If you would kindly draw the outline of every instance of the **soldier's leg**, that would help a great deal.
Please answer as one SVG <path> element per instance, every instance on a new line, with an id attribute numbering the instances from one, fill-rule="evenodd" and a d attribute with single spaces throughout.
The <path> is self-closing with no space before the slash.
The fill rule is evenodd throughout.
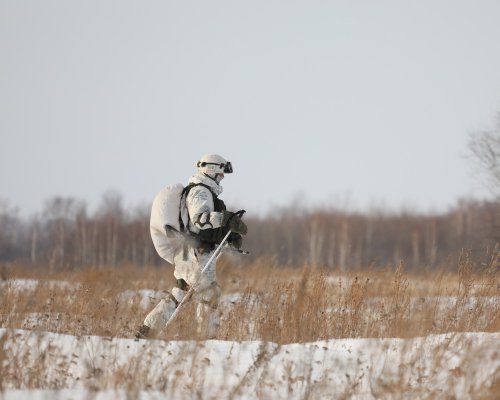
<path id="1" fill-rule="evenodd" d="M 181 302 L 189 287 L 186 282 L 196 281 L 199 276 L 198 264 L 196 254 L 194 249 L 187 246 L 182 246 L 174 257 L 174 275 L 177 280 L 177 287 L 173 288 L 171 292 L 166 295 L 146 317 L 142 326 L 136 334 L 136 338 L 142 338 L 151 334 L 151 331 L 157 331 L 163 328 L 174 312 L 180 302 Z"/>
<path id="2" fill-rule="evenodd" d="M 218 308 L 219 299 L 222 291 L 216 280 L 216 264 L 217 258 L 214 258 L 208 266 L 207 264 L 214 252 L 198 253 L 199 271 L 206 266 L 207 267 L 201 275 L 198 283 L 195 287 L 196 290 L 194 298 L 198 303 L 196 312 L 197 332 L 200 336 L 211 338 L 215 338 L 219 327 L 221 314 Z"/>
<path id="3" fill-rule="evenodd" d="M 172 315 L 180 302 L 181 302 L 186 293 L 185 291 L 178 287 L 174 287 L 171 292 L 168 293 L 145 318 L 143 325 L 139 330 L 136 335 L 137 338 L 145 337 L 150 335 L 154 332 L 160 331 Z"/>
<path id="4" fill-rule="evenodd" d="M 205 266 L 213 253 L 212 252 L 202 253 L 193 248 L 184 248 L 183 251 L 179 252 L 174 259 L 175 266 L 174 275 L 184 286 L 179 286 L 184 290 L 182 296 L 177 299 L 179 303 L 192 285 L 195 290 L 193 298 L 198 304 L 196 314 L 197 329 L 198 333 L 202 335 L 206 334 L 210 337 L 214 337 L 219 327 L 220 313 L 217 308 L 219 298 L 221 294 L 221 290 L 216 281 L 215 266 L 216 268 L 216 260 L 214 259 L 202 275 L 201 271 Z M 153 329 L 160 329 L 168 320 L 176 309 L 171 302 L 166 301 L 165 304 L 160 304 L 146 317 L 145 324 Z"/>
<path id="5" fill-rule="evenodd" d="M 196 312 L 197 332 L 201 337 L 215 338 L 219 328 L 221 314 L 218 308 L 218 304 L 221 293 L 221 288 L 216 282 L 212 282 L 209 286 L 196 291 L 194 299 L 198 302 Z"/>

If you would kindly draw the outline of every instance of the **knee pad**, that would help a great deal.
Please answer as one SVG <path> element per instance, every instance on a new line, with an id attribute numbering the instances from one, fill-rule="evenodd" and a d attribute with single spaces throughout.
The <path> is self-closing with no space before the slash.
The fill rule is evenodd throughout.
<path id="1" fill-rule="evenodd" d="M 216 282 L 212 282 L 209 286 L 204 287 L 195 293 L 195 298 L 198 302 L 209 305 L 212 308 L 217 308 L 219 298 L 221 297 L 222 291 L 220 287 Z"/>
<path id="2" fill-rule="evenodd" d="M 177 303 L 180 303 L 183 299 L 187 292 L 177 287 L 174 287 L 171 292 L 171 296 L 172 296 L 176 299 Z"/>
<path id="3" fill-rule="evenodd" d="M 146 317 L 144 321 L 144 325 L 145 325 L 153 330 L 158 330 L 162 328 L 170 318 L 173 313 L 177 307 L 177 304 L 174 299 L 167 295 L 167 296 L 160 300 L 160 302 L 156 306 Z"/>

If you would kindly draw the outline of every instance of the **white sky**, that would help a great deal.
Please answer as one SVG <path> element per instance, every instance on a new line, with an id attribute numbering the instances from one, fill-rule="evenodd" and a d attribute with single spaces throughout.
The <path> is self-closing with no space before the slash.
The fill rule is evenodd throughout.
<path id="1" fill-rule="evenodd" d="M 425 211 L 446 209 L 462 196 L 484 197 L 487 193 L 474 178 L 470 162 L 465 159 L 469 132 L 489 128 L 500 108 L 500 1 L 400 1 L 133 1 L 44 1 L 0 0 L 0 197 L 19 207 L 25 216 L 41 210 L 46 199 L 56 195 L 73 196 L 87 201 L 91 212 L 107 189 L 119 190 L 127 207 L 149 202 L 163 185 L 187 180 L 201 154 L 217 152 L 233 162 L 235 173 L 223 180 L 225 203 L 258 214 L 278 205 L 285 206 L 300 198 L 308 205 L 340 205 L 363 209 L 379 203 L 393 208 L 410 207 Z"/>

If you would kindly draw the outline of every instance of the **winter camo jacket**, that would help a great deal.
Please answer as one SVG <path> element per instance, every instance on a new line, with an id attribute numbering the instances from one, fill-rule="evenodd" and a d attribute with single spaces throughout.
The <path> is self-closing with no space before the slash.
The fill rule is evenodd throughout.
<path id="1" fill-rule="evenodd" d="M 221 227 L 223 212 L 226 208 L 224 202 L 216 197 L 222 193 L 223 189 L 213 180 L 202 174 L 195 174 L 189 180 L 190 185 L 198 185 L 191 188 L 188 193 L 185 202 L 189 217 L 188 229 L 202 240 L 211 243 L 218 243 L 227 232 L 227 228 Z"/>

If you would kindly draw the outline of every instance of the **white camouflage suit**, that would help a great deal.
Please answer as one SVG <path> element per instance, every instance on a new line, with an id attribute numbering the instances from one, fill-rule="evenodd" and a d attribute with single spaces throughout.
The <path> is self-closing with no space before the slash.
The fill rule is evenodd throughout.
<path id="1" fill-rule="evenodd" d="M 177 280 L 183 279 L 190 287 L 195 287 L 194 300 L 198 302 L 196 313 L 197 330 L 200 335 L 205 332 L 209 338 L 215 337 L 219 324 L 220 312 L 217 308 L 217 303 L 222 291 L 216 281 L 216 257 L 201 277 L 201 271 L 213 254 L 214 250 L 203 253 L 191 246 L 181 246 L 174 256 L 174 275 Z M 186 207 L 189 214 L 188 230 L 196 234 L 202 229 L 217 228 L 221 226 L 223 213 L 215 212 L 213 198 L 209 189 L 201 185 L 192 187 L 186 198 Z M 144 324 L 154 331 L 160 330 L 167 322 L 187 292 L 175 286 L 171 292 L 160 301 L 144 320 Z M 216 196 L 222 193 L 223 189 L 216 181 L 199 172 L 189 179 L 189 184 L 196 184 L 201 183 L 209 187 Z"/>

